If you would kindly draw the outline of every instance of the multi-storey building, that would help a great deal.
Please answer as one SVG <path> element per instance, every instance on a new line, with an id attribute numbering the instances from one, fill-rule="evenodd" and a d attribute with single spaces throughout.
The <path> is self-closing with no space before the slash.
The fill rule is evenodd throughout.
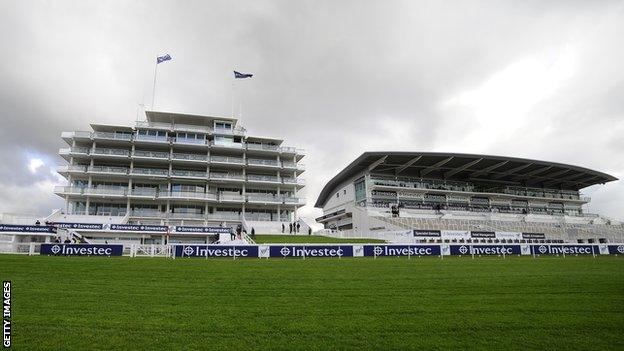
<path id="1" fill-rule="evenodd" d="M 91 124 L 92 131 L 63 132 L 62 137 L 69 147 L 60 149 L 60 154 L 69 164 L 59 167 L 59 173 L 67 179 L 67 185 L 55 188 L 55 193 L 65 199 L 65 214 L 72 216 L 72 221 L 79 221 L 79 215 L 124 218 L 116 223 L 199 226 L 236 225 L 251 221 L 267 223 L 276 227 L 297 219 L 297 209 L 305 204 L 300 192 L 305 182 L 298 176 L 305 170 L 300 162 L 304 154 L 299 148 L 282 146 L 282 140 L 277 139 L 249 136 L 236 119 L 165 112 L 146 111 L 146 121 L 137 121 L 135 126 Z"/>
<path id="2" fill-rule="evenodd" d="M 315 206 L 323 209 L 324 215 L 316 220 L 328 229 L 345 231 L 346 235 L 375 237 L 375 232 L 410 229 L 416 230 L 457 231 L 469 232 L 487 230 L 493 232 L 539 233 L 554 240 L 622 241 L 624 234 L 624 224 L 595 214 L 584 213 L 583 206 L 591 200 L 578 191 L 583 188 L 616 180 L 614 176 L 581 167 L 551 162 L 498 156 L 417 152 L 366 152 L 343 170 L 326 185 L 320 194 Z"/>

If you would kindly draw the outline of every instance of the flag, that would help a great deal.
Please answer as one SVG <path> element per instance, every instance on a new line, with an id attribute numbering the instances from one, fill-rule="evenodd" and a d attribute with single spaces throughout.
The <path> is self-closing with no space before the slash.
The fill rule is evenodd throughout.
<path id="1" fill-rule="evenodd" d="M 253 74 L 242 73 L 235 71 L 234 70 L 234 75 L 236 79 L 252 78 Z"/>
<path id="2" fill-rule="evenodd" d="M 161 56 L 157 57 L 157 64 L 167 61 L 172 59 L 172 57 L 168 54 L 163 55 L 165 56 Z"/>

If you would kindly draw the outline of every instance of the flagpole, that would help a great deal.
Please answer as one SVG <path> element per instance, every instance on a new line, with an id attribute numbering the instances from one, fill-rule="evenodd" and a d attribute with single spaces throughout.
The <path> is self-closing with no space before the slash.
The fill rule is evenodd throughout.
<path id="1" fill-rule="evenodd" d="M 153 91 L 152 100 L 151 109 L 154 110 L 155 92 L 156 86 L 157 73 L 158 61 L 155 66 L 154 74 L 153 87 Z"/>
<path id="2" fill-rule="evenodd" d="M 235 78 L 233 78 L 231 84 L 231 118 L 234 118 L 234 103 L 235 85 Z"/>

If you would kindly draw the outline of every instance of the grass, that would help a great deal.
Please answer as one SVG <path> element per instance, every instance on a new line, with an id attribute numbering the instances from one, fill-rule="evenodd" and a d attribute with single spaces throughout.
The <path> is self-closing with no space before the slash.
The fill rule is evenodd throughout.
<path id="1" fill-rule="evenodd" d="M 103 258 L 0 255 L 0 277 L 12 281 L 13 344 L 15 350 L 151 349 L 210 349 L 231 350 L 270 349 L 293 350 L 371 349 L 382 350 L 430 349 L 571 350 L 624 350 L 624 259 L 620 257 L 542 257 L 535 259 L 528 257 L 439 258 L 317 259 L 249 259 L 229 260 L 223 259 Z"/>
<path id="2" fill-rule="evenodd" d="M 256 235 L 254 241 L 259 244 L 280 243 L 328 243 L 385 243 L 385 240 L 373 239 L 347 239 L 337 238 L 315 235 Z"/>

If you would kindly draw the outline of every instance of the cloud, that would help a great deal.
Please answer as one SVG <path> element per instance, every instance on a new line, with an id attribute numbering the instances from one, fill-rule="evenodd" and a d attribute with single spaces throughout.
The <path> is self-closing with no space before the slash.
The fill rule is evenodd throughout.
<path id="1" fill-rule="evenodd" d="M 307 206 L 301 211 L 309 220 L 320 213 L 312 207 L 323 184 L 365 150 L 406 150 L 476 152 L 533 158 L 570 163 L 616 174 L 624 174 L 623 148 L 624 108 L 621 92 L 624 87 L 624 48 L 620 44 L 624 23 L 621 1 L 582 2 L 558 1 L 553 2 L 475 1 L 450 3 L 434 1 L 357 2 L 353 1 L 242 1 L 233 12 L 231 2 L 99 1 L 28 1 L 4 6 L 0 18 L 5 54 L 0 70 L 0 163 L 11 166 L 0 168 L 0 201 L 5 211 L 27 209 L 28 205 L 13 202 L 17 193 L 40 199 L 42 204 L 53 206 L 54 195 L 41 184 L 58 182 L 45 170 L 64 161 L 56 155 L 63 143 L 59 134 L 65 130 L 88 130 L 88 123 L 133 124 L 139 103 L 150 104 L 155 56 L 168 52 L 175 58 L 159 67 L 156 109 L 202 114 L 227 115 L 231 112 L 231 69 L 254 72 L 254 79 L 236 84 L 237 98 L 243 97 L 243 122 L 250 134 L 284 138 L 285 144 L 305 148 Z M 624 218 L 619 182 L 597 189 L 590 210 Z M 30 172 L 28 154 L 44 162 L 34 173 Z M 40 198 L 20 191 L 20 186 L 43 192 Z"/>

